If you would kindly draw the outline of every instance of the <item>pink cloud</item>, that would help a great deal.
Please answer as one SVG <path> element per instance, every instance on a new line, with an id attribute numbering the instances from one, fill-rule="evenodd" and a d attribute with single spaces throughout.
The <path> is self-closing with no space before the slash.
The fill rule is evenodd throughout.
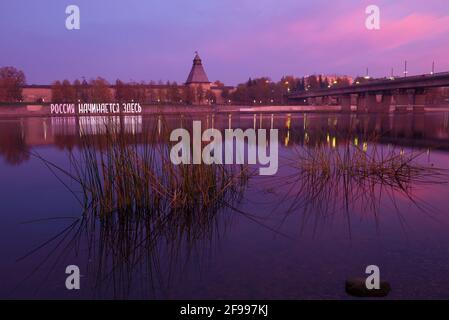
<path id="1" fill-rule="evenodd" d="M 377 40 L 381 41 L 381 46 L 385 49 L 391 49 L 412 43 L 437 37 L 448 32 L 449 30 L 449 16 L 440 17 L 428 15 L 413 14 L 397 20 L 386 21 L 380 31 L 379 29 Z"/>
<path id="2" fill-rule="evenodd" d="M 281 28 L 289 41 L 295 38 L 302 43 L 306 44 L 322 46 L 326 48 L 347 43 L 360 44 L 372 46 L 377 48 L 381 51 L 399 47 L 407 44 L 437 37 L 449 31 L 449 15 L 440 17 L 434 15 L 412 14 L 399 19 L 385 18 L 381 17 L 381 29 L 374 31 L 365 29 L 365 15 L 359 10 L 350 13 L 344 16 L 339 16 L 335 18 L 329 18 L 323 21 L 322 19 L 311 19 L 295 22 Z M 273 32 L 273 41 L 275 37 L 280 32 Z"/>
<path id="3" fill-rule="evenodd" d="M 427 70 L 433 59 L 437 59 L 441 68 L 449 68 L 449 63 L 446 58 L 449 54 L 449 48 L 445 42 L 449 37 L 449 15 L 441 16 L 428 13 L 415 13 L 396 18 L 381 14 L 381 30 L 367 30 L 365 26 L 366 14 L 360 8 L 340 15 L 334 15 L 330 11 L 320 16 L 302 17 L 296 21 L 273 20 L 268 22 L 266 26 L 256 28 L 231 37 L 221 37 L 207 46 L 207 51 L 227 61 L 240 61 L 244 60 L 248 63 L 268 61 L 274 57 L 281 57 L 281 63 L 285 62 L 285 70 L 292 70 L 291 66 L 297 66 L 302 69 L 307 69 L 310 62 L 314 64 L 310 71 L 327 72 L 351 70 L 357 72 L 363 73 L 367 64 L 380 75 L 388 73 L 393 66 L 400 71 L 403 60 L 408 59 L 414 67 L 414 72 L 419 73 Z"/>
<path id="4" fill-rule="evenodd" d="M 268 42 L 274 45 L 280 45 L 287 46 L 293 44 L 292 41 L 303 44 L 320 45 L 324 47 L 329 47 L 343 42 L 360 43 L 368 44 L 373 40 L 372 45 L 381 49 L 389 49 L 438 36 L 449 31 L 449 15 L 441 17 L 427 14 L 412 14 L 399 19 L 385 18 L 381 17 L 381 30 L 374 31 L 366 30 L 364 21 L 366 16 L 359 9 L 343 16 L 331 17 L 313 17 L 290 23 L 285 23 L 273 21 L 268 24 L 266 29 L 242 35 L 240 39 L 237 39 L 238 44 L 248 47 L 255 47 Z M 226 46 L 230 46 L 228 41 L 226 41 Z"/>

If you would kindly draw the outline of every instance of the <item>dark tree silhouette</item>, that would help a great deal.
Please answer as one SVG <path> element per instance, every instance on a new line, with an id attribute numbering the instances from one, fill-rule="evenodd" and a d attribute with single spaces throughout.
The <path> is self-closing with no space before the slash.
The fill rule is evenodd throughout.
<path id="1" fill-rule="evenodd" d="M 22 100 L 22 88 L 26 83 L 25 76 L 23 72 L 13 67 L 4 67 L 0 69 L 0 101 L 5 102 L 16 102 Z"/>

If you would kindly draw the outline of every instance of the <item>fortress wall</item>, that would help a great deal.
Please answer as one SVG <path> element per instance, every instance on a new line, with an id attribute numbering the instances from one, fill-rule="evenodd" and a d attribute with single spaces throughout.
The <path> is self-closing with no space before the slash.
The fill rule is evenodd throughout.
<path id="1" fill-rule="evenodd" d="M 23 102 L 34 103 L 38 103 L 42 102 L 47 103 L 52 102 L 52 91 L 50 86 L 46 87 L 41 86 L 37 87 L 23 87 L 22 92 Z M 155 86 L 151 88 L 146 88 L 146 95 L 148 100 L 151 97 L 156 97 L 162 94 L 163 96 L 167 94 L 168 89 L 164 84 L 159 87 Z M 201 85 L 204 91 L 211 90 L 214 94 L 216 98 L 216 103 L 221 104 L 225 103 L 225 102 L 221 95 L 223 88 L 219 87 L 212 87 L 209 85 Z M 115 97 L 115 93 L 116 91 L 114 87 L 110 87 L 109 90 L 112 97 Z M 192 89 L 196 89 L 199 85 L 191 85 Z"/>
<path id="2" fill-rule="evenodd" d="M 52 96 L 51 88 L 49 87 L 38 87 L 34 88 L 30 87 L 26 87 L 22 89 L 22 93 L 23 101 L 26 102 L 51 102 Z"/>

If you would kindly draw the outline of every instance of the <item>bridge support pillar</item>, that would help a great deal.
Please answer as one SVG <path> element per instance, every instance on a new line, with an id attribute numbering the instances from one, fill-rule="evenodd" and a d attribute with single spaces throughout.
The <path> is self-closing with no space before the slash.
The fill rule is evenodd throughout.
<path id="1" fill-rule="evenodd" d="M 407 112 L 409 107 L 412 105 L 411 102 L 410 92 L 407 90 L 401 90 L 395 97 L 396 104 L 395 111 L 403 113 L 403 112 Z"/>
<path id="2" fill-rule="evenodd" d="M 339 101 L 341 106 L 341 111 L 344 112 L 351 112 L 351 96 L 350 94 L 346 94 L 339 97 Z"/>
<path id="3" fill-rule="evenodd" d="M 377 98 L 375 94 L 367 93 L 365 97 L 366 101 L 366 107 L 367 111 L 371 113 L 376 112 L 377 102 Z"/>
<path id="4" fill-rule="evenodd" d="M 356 101 L 357 111 L 359 113 L 363 113 L 367 112 L 367 106 L 366 95 L 364 94 L 358 94 L 357 97 Z"/>
<path id="5" fill-rule="evenodd" d="M 426 94 L 423 92 L 418 92 L 416 90 L 413 96 L 413 112 L 421 113 L 425 111 L 424 109 L 426 104 Z"/>
<path id="6" fill-rule="evenodd" d="M 365 97 L 366 103 L 366 107 L 368 111 L 368 112 L 372 113 L 376 112 L 377 113 L 386 113 L 390 112 L 390 109 L 392 97 L 391 93 L 387 92 L 380 94 L 371 93 L 373 94 L 368 93 Z"/>
<path id="7" fill-rule="evenodd" d="M 384 92 L 382 94 L 380 103 L 378 104 L 379 110 L 379 112 L 385 113 L 389 113 L 390 111 L 391 106 L 392 102 L 392 96 L 391 92 Z"/>

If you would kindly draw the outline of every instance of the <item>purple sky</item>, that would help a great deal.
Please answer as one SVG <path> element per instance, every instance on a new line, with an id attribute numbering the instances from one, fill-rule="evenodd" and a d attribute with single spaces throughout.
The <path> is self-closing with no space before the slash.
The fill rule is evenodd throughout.
<path id="1" fill-rule="evenodd" d="M 36 1 L 14 0 L 1 0 L 0 5 L 0 66 L 12 65 L 25 71 L 28 83 L 49 83 L 57 79 L 93 78 L 100 75 L 110 81 L 117 79 L 139 81 L 162 80 L 185 82 L 190 68 L 194 51 L 198 50 L 211 81 L 219 80 L 231 85 L 245 81 L 250 77 L 269 76 L 275 81 L 285 74 L 300 76 L 313 73 L 364 75 L 367 66 L 372 76 L 390 75 L 392 66 L 398 76 L 403 70 L 403 61 L 407 58 L 410 74 L 428 73 L 434 59 L 437 71 L 449 71 L 449 0 L 316 0 L 312 1 L 290 0 L 130 0 L 126 1 L 100 0 L 42 0 Z M 377 4 L 381 10 L 381 31 L 370 31 L 365 28 L 365 7 L 371 4 Z M 81 13 L 81 30 L 69 31 L 65 28 L 65 7 L 71 4 L 79 5 Z"/>

